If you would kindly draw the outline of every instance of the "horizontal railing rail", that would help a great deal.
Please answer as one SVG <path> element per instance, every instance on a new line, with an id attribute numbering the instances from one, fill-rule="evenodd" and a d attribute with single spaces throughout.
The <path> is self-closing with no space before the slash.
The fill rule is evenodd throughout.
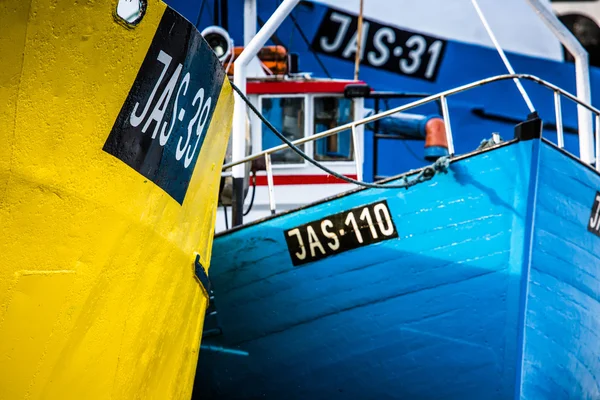
<path id="1" fill-rule="evenodd" d="M 486 85 L 495 82 L 515 79 L 522 79 L 535 82 L 550 89 L 555 92 L 555 99 L 557 98 L 556 92 L 582 106 L 592 112 L 598 117 L 600 114 L 600 110 L 580 100 L 572 94 L 542 79 L 532 75 L 526 74 L 504 74 L 480 80 L 423 98 L 407 104 L 349 123 L 306 137 L 291 142 L 296 146 L 343 132 L 359 125 L 367 124 L 392 115 L 401 112 L 436 101 L 442 101 L 442 106 L 443 114 L 448 114 L 447 103 L 446 99 L 451 96 L 468 90 Z M 284 149 L 288 147 L 285 143 L 245 157 L 241 159 L 228 163 L 223 166 L 224 170 L 243 163 L 249 162 Z M 562 117 L 557 117 L 557 130 L 560 130 L 559 136 L 562 136 Z M 452 138 L 448 142 L 450 155 L 454 155 L 454 150 L 453 145 L 451 148 Z M 442 116 L 449 126 L 449 119 L 447 115 Z M 451 132 L 446 125 L 447 135 L 451 136 Z M 556 108 L 558 113 L 560 110 L 560 100 Z"/>
<path id="2" fill-rule="evenodd" d="M 356 127 L 370 123 L 413 108 L 437 101 L 441 102 L 442 116 L 445 125 L 449 156 L 454 156 L 454 145 L 447 100 L 448 97 L 476 88 L 500 81 L 519 79 L 535 82 L 553 91 L 554 95 L 557 136 L 557 146 L 562 149 L 564 145 L 564 138 L 562 114 L 561 96 L 565 97 L 592 112 L 595 116 L 595 164 L 596 170 L 600 171 L 600 118 L 600 110 L 580 100 L 574 95 L 536 76 L 527 74 L 503 74 L 483 79 L 416 100 L 407 104 L 390 109 L 313 135 L 296 140 L 291 143 L 296 146 L 331 136 L 351 129 L 357 175 L 357 179 L 362 182 L 362 168 L 357 141 Z M 273 179 L 270 155 L 276 152 L 287 148 L 288 144 L 282 144 L 225 164 L 223 170 L 264 157 L 266 161 L 268 183 L 269 187 L 269 199 L 271 212 L 275 214 L 275 205 L 273 191 Z M 228 175 L 225 171 L 223 175 Z"/>

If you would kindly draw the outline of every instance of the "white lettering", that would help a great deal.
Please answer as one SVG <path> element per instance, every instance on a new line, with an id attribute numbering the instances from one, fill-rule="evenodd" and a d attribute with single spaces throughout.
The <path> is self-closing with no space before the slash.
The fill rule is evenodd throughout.
<path id="1" fill-rule="evenodd" d="M 319 248 L 319 249 L 324 256 L 326 254 L 325 250 L 319 240 L 313 228 L 309 225 L 307 228 L 308 237 L 310 250 L 311 252 L 311 256 L 314 257 L 316 256 L 315 248 Z"/>
<path id="2" fill-rule="evenodd" d="M 346 46 L 342 54 L 343 58 L 351 58 L 352 54 L 356 54 L 358 42 L 358 33 L 356 31 Z M 366 41 L 369 28 L 369 23 L 364 21 L 363 27 L 363 31 L 361 39 L 360 60 L 362 60 L 364 55 Z"/>
<path id="3" fill-rule="evenodd" d="M 184 168 L 186 168 L 190 165 L 193 158 L 196 153 L 199 144 L 202 137 L 202 133 L 208 119 L 209 115 L 210 108 L 213 98 L 209 97 L 204 104 L 201 115 L 200 120 L 201 122 L 198 123 L 196 130 L 197 139 L 192 152 L 191 150 L 191 144 L 187 150 L 184 162 Z"/>
<path id="4" fill-rule="evenodd" d="M 425 73 L 425 78 L 431 78 L 435 70 L 443 45 L 442 41 L 438 40 L 429 47 L 428 52 L 431 56 Z"/>
<path id="5" fill-rule="evenodd" d="M 296 251 L 295 256 L 300 260 L 304 260 L 306 257 L 306 249 L 304 245 L 302 237 L 298 228 L 296 228 L 288 232 L 288 237 L 296 236 L 298 240 L 298 247 L 303 251 L 299 253 L 297 252 Z"/>
<path id="6" fill-rule="evenodd" d="M 422 36 L 418 35 L 414 35 L 409 38 L 406 43 L 407 47 L 411 48 L 416 45 L 416 48 L 410 51 L 408 55 L 412 62 L 410 63 L 405 59 L 400 60 L 400 70 L 406 74 L 412 74 L 417 71 L 421 64 L 421 58 L 426 48 L 426 40 Z"/>
<path id="7" fill-rule="evenodd" d="M 336 234 L 327 230 L 327 228 L 331 228 L 333 227 L 333 223 L 329 220 L 324 220 L 321 224 L 321 228 L 323 235 L 329 239 L 333 239 L 333 243 L 329 242 L 327 244 L 331 250 L 335 251 L 336 250 L 340 247 L 340 243 L 338 238 Z"/>
<path id="8" fill-rule="evenodd" d="M 197 102 L 199 103 L 198 108 L 196 113 L 190 121 L 188 125 L 186 142 L 182 147 L 182 137 L 179 138 L 175 156 L 177 160 L 181 160 L 187 149 L 191 138 L 193 127 L 197 120 L 202 109 L 202 105 L 204 98 L 204 89 L 200 88 L 196 94 L 193 100 L 192 105 L 193 107 Z"/>
<path id="9" fill-rule="evenodd" d="M 348 226 L 349 223 L 351 223 L 357 239 L 359 243 L 363 244 L 363 239 L 355 218 L 353 214 L 353 212 L 350 212 L 347 217 L 345 223 Z"/>
<path id="10" fill-rule="evenodd" d="M 335 52 L 341 45 L 342 41 L 345 36 L 351 21 L 350 17 L 333 12 L 330 18 L 331 22 L 339 22 L 340 26 L 337 35 L 334 39 L 333 43 L 328 43 L 327 38 L 323 37 L 320 38 L 320 44 L 322 49 L 327 52 Z"/>
<path id="11" fill-rule="evenodd" d="M 367 58 L 370 64 L 377 67 L 383 65 L 388 61 L 389 55 L 389 50 L 388 45 L 395 42 L 395 32 L 391 29 L 385 27 L 378 30 L 375 34 L 373 39 L 375 48 L 379 52 L 371 51 L 367 54 Z M 387 44 L 383 41 L 387 38 Z"/>
<path id="12" fill-rule="evenodd" d="M 174 101 L 173 113 L 169 130 L 167 134 L 165 134 L 167 123 L 164 124 L 159 138 L 160 145 L 163 146 L 166 144 L 172 133 L 176 120 L 177 116 L 178 104 L 178 98 L 181 96 L 183 88 L 183 94 L 185 97 L 189 85 L 190 77 L 189 71 L 184 77 L 178 89 L 177 94 Z M 181 109 L 179 112 L 179 120 L 182 121 L 185 114 L 185 110 Z"/>
<path id="13" fill-rule="evenodd" d="M 600 227 L 600 195 L 596 195 L 596 200 L 597 206 L 595 215 L 590 219 L 590 227 L 593 229 L 598 230 Z"/>
<path id="14" fill-rule="evenodd" d="M 361 221 L 366 219 L 373 239 L 377 239 L 378 235 L 374 225 L 373 222 L 372 218 L 370 214 L 370 211 L 368 207 L 365 207 L 362 212 L 360 216 Z"/>
<path id="15" fill-rule="evenodd" d="M 391 236 L 394 232 L 394 227 L 392 222 L 391 217 L 387 208 L 384 204 L 380 203 L 375 206 L 374 210 L 377 222 L 380 228 L 380 229 L 384 236 Z M 383 222 L 383 221 L 385 218 L 385 228 Z"/>
<path id="16" fill-rule="evenodd" d="M 139 126 L 144 119 L 147 113 L 156 93 L 158 88 L 162 81 L 170 64 L 172 57 L 167 54 L 161 50 L 157 58 L 158 61 L 164 64 L 164 66 L 159 78 L 154 87 L 147 102 L 141 115 L 137 116 L 136 112 L 139 106 L 139 102 L 135 104 L 134 108 L 130 116 L 130 124 L 134 127 Z"/>
<path id="17" fill-rule="evenodd" d="M 182 70 L 182 64 L 179 64 L 176 70 L 172 76 L 160 97 L 153 110 L 150 116 L 142 128 L 142 132 L 145 133 L 152 122 L 152 121 L 156 121 L 156 125 L 152 135 L 152 139 L 155 139 L 157 135 L 173 92 Z"/>

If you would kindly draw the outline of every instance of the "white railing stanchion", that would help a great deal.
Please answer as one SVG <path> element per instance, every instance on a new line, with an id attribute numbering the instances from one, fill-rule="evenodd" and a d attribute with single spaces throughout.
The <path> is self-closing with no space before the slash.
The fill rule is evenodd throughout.
<path id="1" fill-rule="evenodd" d="M 564 139 L 563 124 L 562 117 L 561 96 L 558 91 L 554 91 L 555 113 L 556 122 L 557 136 L 557 144 L 560 149 L 564 149 Z"/>
<path id="2" fill-rule="evenodd" d="M 265 156 L 265 162 L 267 175 L 268 191 L 270 210 L 272 215 L 276 213 L 276 208 L 274 194 L 274 186 L 272 169 L 271 158 L 269 152 Z"/>
<path id="3" fill-rule="evenodd" d="M 360 155 L 360 150 L 358 144 L 359 144 L 356 129 L 356 124 L 352 124 L 351 130 L 352 136 L 352 143 L 354 152 L 355 164 L 356 168 L 357 180 L 362 182 L 363 179 L 362 162 Z"/>
<path id="4" fill-rule="evenodd" d="M 600 114 L 596 113 L 595 120 L 596 127 L 595 128 L 595 167 L 596 171 L 600 171 Z"/>
<path id="5" fill-rule="evenodd" d="M 575 59 L 576 82 L 578 122 L 578 129 L 580 156 L 581 161 L 589 165 L 594 157 L 593 138 L 593 123 L 591 110 L 586 106 L 582 106 L 580 102 L 591 105 L 591 95 L 589 71 L 589 57 L 587 52 L 583 46 L 573 33 L 561 22 L 556 14 L 552 12 L 551 8 L 546 5 L 550 2 L 542 0 L 526 0 L 540 18 L 549 28 L 561 43 Z"/>
<path id="6" fill-rule="evenodd" d="M 448 149 L 450 157 L 454 157 L 454 149 L 453 138 L 451 128 L 450 117 L 448 107 L 447 100 L 445 95 L 441 95 L 440 100 L 442 108 L 442 114 L 445 126 Z"/>
<path id="7" fill-rule="evenodd" d="M 259 31 L 251 39 L 244 47 L 241 53 L 234 62 L 234 74 L 233 81 L 236 87 L 245 95 L 246 93 L 248 65 L 263 47 L 299 2 L 301 0 L 283 0 Z M 232 161 L 237 161 L 245 157 L 245 141 L 247 110 L 247 105 L 239 95 L 234 95 L 234 104 L 231 139 L 232 151 Z M 240 190 L 234 189 L 232 208 L 233 211 L 232 220 L 232 226 L 242 225 L 243 221 L 243 210 L 240 210 L 240 202 L 243 206 L 243 195 Z M 234 182 L 234 188 L 237 186 L 235 182 L 242 182 L 245 174 L 245 170 L 243 164 L 236 164 L 232 170 Z M 252 18 L 251 14 L 244 24 L 245 34 L 250 35 L 253 28 L 245 25 L 251 23 L 248 19 Z M 249 7 L 246 11 L 252 11 Z M 244 39 L 250 39 L 247 35 Z"/>

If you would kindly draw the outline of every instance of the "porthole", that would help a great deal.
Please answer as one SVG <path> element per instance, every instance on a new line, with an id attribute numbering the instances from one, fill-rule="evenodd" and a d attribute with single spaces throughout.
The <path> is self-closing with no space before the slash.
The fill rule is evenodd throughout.
<path id="1" fill-rule="evenodd" d="M 132 27 L 140 23 L 144 16 L 146 11 L 147 4 L 147 0 L 118 0 L 116 11 L 116 16 L 120 22 L 124 23 L 128 26 Z"/>

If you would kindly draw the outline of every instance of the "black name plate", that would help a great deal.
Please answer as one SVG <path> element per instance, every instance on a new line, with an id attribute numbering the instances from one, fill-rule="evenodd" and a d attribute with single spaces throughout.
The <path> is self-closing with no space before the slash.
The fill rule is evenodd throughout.
<path id="1" fill-rule="evenodd" d="M 383 200 L 341 212 L 288 230 L 284 232 L 289 252 L 293 265 L 297 266 L 318 260 L 353 249 L 390 239 L 397 238 L 398 234 L 390 213 L 386 200 Z"/>
<path id="2" fill-rule="evenodd" d="M 364 19 L 361 49 L 361 64 L 403 75 L 435 82 L 447 44 L 445 40 L 391 26 L 387 26 L 368 19 Z M 357 48 L 357 36 L 358 17 L 339 10 L 329 8 L 326 13 L 311 44 L 313 50 L 320 53 L 354 62 Z"/>
<path id="3" fill-rule="evenodd" d="M 594 201 L 592 207 L 590 218 L 588 222 L 588 231 L 589 231 L 600 237 L 600 191 L 596 193 Z"/>
<path id="4" fill-rule="evenodd" d="M 130 90 L 103 148 L 104 151 L 118 158 L 139 173 L 153 182 L 180 204 L 184 201 L 193 172 L 213 116 L 225 75 L 223 68 L 211 49 L 194 26 L 168 7 L 164 13 L 151 44 Z"/>

